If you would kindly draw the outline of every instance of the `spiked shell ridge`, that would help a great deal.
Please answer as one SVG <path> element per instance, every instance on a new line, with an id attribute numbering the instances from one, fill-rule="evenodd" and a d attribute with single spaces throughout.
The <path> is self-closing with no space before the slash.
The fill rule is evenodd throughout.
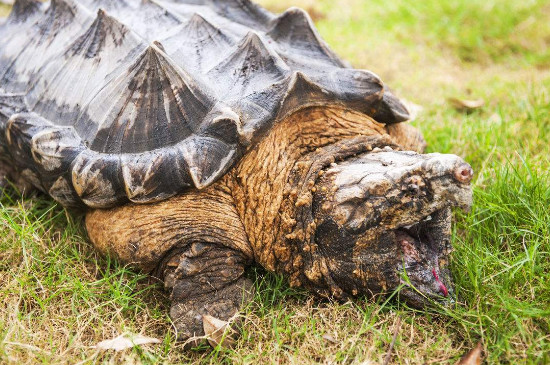
<path id="1" fill-rule="evenodd" d="M 349 67 L 335 55 L 320 37 L 307 13 L 294 7 L 277 16 L 246 0 L 52 0 L 48 3 L 31 0 L 17 0 L 11 14 L 0 26 L 0 157 L 9 156 L 31 182 L 65 206 L 111 207 L 131 201 L 141 203 L 162 200 L 192 188 L 202 188 L 216 181 L 279 121 L 300 109 L 315 105 L 337 104 L 362 112 L 383 123 L 395 123 L 408 119 L 407 111 L 372 72 Z"/>

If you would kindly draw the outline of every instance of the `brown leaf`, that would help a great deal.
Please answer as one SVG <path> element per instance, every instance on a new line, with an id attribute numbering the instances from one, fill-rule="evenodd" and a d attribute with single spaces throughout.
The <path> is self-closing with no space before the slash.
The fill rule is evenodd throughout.
<path id="1" fill-rule="evenodd" d="M 329 334 L 325 334 L 321 337 L 324 339 L 329 342 L 335 344 L 339 342 L 334 338 L 334 337 Z"/>
<path id="2" fill-rule="evenodd" d="M 213 347 L 215 347 L 221 343 L 223 347 L 232 347 L 235 343 L 234 333 L 231 328 L 230 323 L 216 318 L 209 315 L 203 315 L 203 328 L 208 340 L 209 344 Z"/>
<path id="3" fill-rule="evenodd" d="M 120 351 L 137 346 L 147 344 L 158 343 L 162 343 L 159 339 L 148 337 L 142 335 L 136 334 L 124 334 L 110 340 L 105 340 L 92 347 L 102 350 L 111 350 Z"/>
<path id="4" fill-rule="evenodd" d="M 481 364 L 482 356 L 482 344 L 483 343 L 479 342 L 476 347 L 463 356 L 457 364 L 458 365 L 479 365 Z"/>
<path id="5" fill-rule="evenodd" d="M 454 98 L 448 98 L 448 101 L 452 104 L 455 109 L 463 111 L 468 111 L 481 108 L 485 103 L 484 99 L 469 100 Z"/>

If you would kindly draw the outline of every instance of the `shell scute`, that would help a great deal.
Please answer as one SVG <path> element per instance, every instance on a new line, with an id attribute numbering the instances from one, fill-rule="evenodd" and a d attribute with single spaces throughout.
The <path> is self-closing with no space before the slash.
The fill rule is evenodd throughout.
<path id="1" fill-rule="evenodd" d="M 84 108 L 84 114 L 87 119 L 77 122 L 77 127 L 86 128 L 90 123 L 89 118 L 97 127 L 95 133 L 90 135 L 88 140 L 92 150 L 103 153 L 138 153 L 171 146 L 186 139 L 198 130 L 206 117 L 215 104 L 215 100 L 208 92 L 206 87 L 200 84 L 171 61 L 163 51 L 155 45 L 151 45 L 139 56 L 138 60 L 105 86 Z"/>
<path id="2" fill-rule="evenodd" d="M 124 185 L 118 173 L 121 169 L 121 165 L 120 156 L 114 155 L 101 155 L 95 152 L 89 150 L 85 150 L 74 159 L 71 166 L 71 183 L 80 200 L 86 205 L 93 208 L 104 208 L 117 205 L 128 200 L 124 190 L 119 188 Z"/>
<path id="3" fill-rule="evenodd" d="M 297 63 L 303 65 L 303 57 L 310 57 L 310 62 L 325 63 L 330 66 L 345 67 L 345 65 L 332 51 L 321 38 L 314 26 L 309 14 L 302 9 L 294 7 L 287 10 L 274 20 L 272 28 L 267 32 L 267 36 L 274 40 L 278 44 L 283 57 L 290 59 L 298 58 Z M 300 53 L 295 53 L 296 49 L 300 49 Z"/>
<path id="4" fill-rule="evenodd" d="M 189 169 L 189 173 L 195 186 L 200 189 L 209 185 L 226 172 L 230 166 L 229 162 L 235 157 L 236 151 L 232 146 L 212 137 L 204 136 L 195 136 L 187 141 L 179 147 L 181 156 L 183 157 Z"/>
<path id="5" fill-rule="evenodd" d="M 16 94 L 2 92 L 4 91 L 0 89 L 0 130 L 3 130 L 5 125 L 9 118 L 15 114 L 27 111 L 27 107 L 25 101 L 25 95 L 20 93 L 14 93 Z"/>
<path id="6" fill-rule="evenodd" d="M 160 41 L 164 48 L 166 53 L 179 65 L 183 68 L 202 74 L 213 68 L 218 60 L 219 55 L 228 53 L 231 48 L 235 43 L 234 35 L 226 32 L 212 24 L 205 16 L 195 13 L 186 23 L 167 34 Z"/>
<path id="7" fill-rule="evenodd" d="M 60 204 L 67 207 L 74 207 L 76 208 L 81 207 L 80 200 L 73 187 L 72 183 L 64 176 L 60 176 L 52 185 L 47 192 L 52 198 Z"/>
<path id="8" fill-rule="evenodd" d="M 135 56 L 146 48 L 147 44 L 122 23 L 100 10 L 88 29 L 72 43 L 64 53 L 41 68 L 41 72 L 35 79 L 32 86 L 28 91 L 26 99 L 30 109 L 57 124 L 74 126 L 84 140 L 88 140 L 89 125 L 78 125 L 83 105 L 104 86 L 111 80 L 119 69 L 135 61 Z"/>
<path id="9" fill-rule="evenodd" d="M 56 173 L 63 174 L 71 164 L 67 161 L 73 160 L 85 147 L 82 143 L 76 143 L 81 139 L 73 128 L 65 127 L 55 127 L 53 126 L 33 135 L 31 139 L 31 153 L 35 162 L 44 170 L 49 173 Z"/>
<path id="10" fill-rule="evenodd" d="M 220 96 L 230 98 L 246 96 L 256 91 L 265 89 L 278 82 L 283 80 L 291 71 L 282 59 L 274 52 L 269 49 L 259 35 L 254 32 L 249 32 L 242 40 L 228 57 L 208 73 L 209 79 L 214 80 L 224 77 L 230 77 L 230 82 L 226 83 L 220 91 Z"/>
<path id="11" fill-rule="evenodd" d="M 122 166 L 122 171 L 124 182 L 124 187 L 130 201 L 137 203 L 156 201 L 162 200 L 177 193 L 180 186 L 191 187 L 190 179 L 184 159 L 179 154 L 177 149 L 172 148 L 164 153 L 159 153 L 151 152 L 146 154 L 127 156 L 125 162 Z"/>
<path id="12" fill-rule="evenodd" d="M 50 60 L 55 59 L 72 41 L 82 30 L 91 24 L 92 18 L 88 10 L 73 0 L 51 0 L 50 5 L 46 11 L 34 21 L 32 17 L 21 24 L 5 25 L 10 36 L 1 41 L 0 64 L 0 83 L 6 92 L 26 92 L 34 77 L 39 73 L 41 68 Z"/>
<path id="13" fill-rule="evenodd" d="M 19 23 L 28 21 L 28 19 L 38 15 L 38 14 L 43 7 L 43 3 L 38 0 L 15 0 L 11 13 L 7 21 L 10 23 Z"/>

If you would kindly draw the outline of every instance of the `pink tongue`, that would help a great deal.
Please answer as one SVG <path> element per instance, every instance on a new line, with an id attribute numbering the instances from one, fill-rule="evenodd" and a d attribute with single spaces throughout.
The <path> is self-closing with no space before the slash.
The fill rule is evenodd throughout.
<path id="1" fill-rule="evenodd" d="M 439 286 L 440 292 L 441 292 L 443 296 L 447 297 L 448 295 L 448 290 L 444 284 L 441 281 L 435 269 L 432 269 L 432 274 L 433 274 L 435 279 Z"/>

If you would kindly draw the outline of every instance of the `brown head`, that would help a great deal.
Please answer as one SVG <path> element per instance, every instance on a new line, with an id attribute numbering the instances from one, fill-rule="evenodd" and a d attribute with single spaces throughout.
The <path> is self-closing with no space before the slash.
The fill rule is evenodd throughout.
<path id="1" fill-rule="evenodd" d="M 386 147 L 351 158 L 327 167 L 318 182 L 313 197 L 312 210 L 316 228 L 315 237 L 318 252 L 322 253 L 327 270 L 334 284 L 346 294 L 373 294 L 381 292 L 391 292 L 402 286 L 399 296 L 413 306 L 423 306 L 427 298 L 442 299 L 451 295 L 452 285 L 449 271 L 447 266 L 451 249 L 451 209 L 456 206 L 467 210 L 473 201 L 469 184 L 473 174 L 471 167 L 456 155 L 430 154 L 423 155 L 412 152 L 398 152 Z"/>
<path id="2" fill-rule="evenodd" d="M 399 293 L 412 304 L 419 305 L 426 301 L 412 287 L 429 297 L 442 298 L 451 291 L 450 275 L 446 267 L 450 250 L 451 208 L 456 207 L 469 208 L 472 198 L 469 184 L 473 173 L 471 167 L 455 155 L 425 154 L 393 150 L 399 148 L 422 151 L 425 144 L 419 132 L 403 123 L 387 127 L 362 114 L 334 108 L 316 108 L 297 113 L 274 128 L 255 149 L 250 152 L 227 178 L 253 252 L 254 260 L 269 270 L 284 274 L 292 285 L 305 287 L 323 296 L 343 299 L 351 295 L 390 293 L 404 284 L 405 288 Z"/>

